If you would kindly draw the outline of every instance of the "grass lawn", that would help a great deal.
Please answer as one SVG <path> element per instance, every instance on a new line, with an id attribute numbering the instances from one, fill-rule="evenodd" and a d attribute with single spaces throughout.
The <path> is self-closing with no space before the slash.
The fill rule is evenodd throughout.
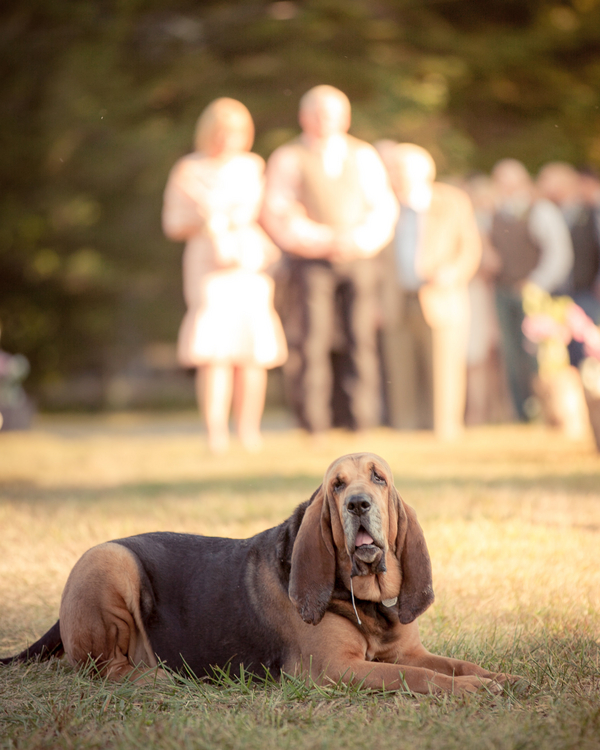
<path id="1" fill-rule="evenodd" d="M 40 636 L 56 620 L 61 592 L 71 567 L 87 548 L 108 539 L 153 530 L 169 530 L 238 537 L 248 536 L 280 522 L 317 487 L 329 462 L 343 453 L 370 449 L 389 461 L 402 497 L 417 510 L 432 556 L 436 602 L 420 619 L 422 639 L 430 650 L 476 661 L 492 669 L 522 674 L 532 684 L 526 692 L 462 697 L 384 694 L 333 686 L 324 690 L 287 677 L 278 684 L 260 684 L 252 680 L 202 682 L 178 679 L 152 687 L 110 684 L 75 671 L 59 660 L 0 669 L 0 748 L 244 748 L 265 750 L 289 748 L 433 748 L 537 748 L 600 748 L 600 458 L 591 442 L 573 444 L 541 427 L 500 426 L 472 429 L 457 445 L 438 444 L 430 434 L 398 433 L 383 429 L 359 436 L 336 431 L 318 445 L 296 430 L 268 430 L 263 453 L 249 457 L 235 444 L 229 457 L 215 459 L 207 453 L 203 436 L 192 416 L 122 416 L 99 418 L 44 418 L 32 432 L 0 434 L 0 656 L 16 652 Z"/>

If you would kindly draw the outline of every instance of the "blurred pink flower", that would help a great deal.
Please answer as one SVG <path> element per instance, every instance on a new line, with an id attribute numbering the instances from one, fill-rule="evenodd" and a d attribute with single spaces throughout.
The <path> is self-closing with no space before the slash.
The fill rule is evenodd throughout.
<path id="1" fill-rule="evenodd" d="M 525 317 L 522 326 L 522 330 L 525 337 L 534 343 L 539 343 L 553 338 L 557 338 L 565 344 L 569 343 L 572 337 L 569 327 L 560 323 L 550 316 L 545 314 L 533 314 Z"/>
<path id="2" fill-rule="evenodd" d="M 600 360 L 600 329 L 578 304 L 571 303 L 564 310 L 564 322 L 560 322 L 554 317 L 546 313 L 534 313 L 526 316 L 522 325 L 522 332 L 528 340 L 536 344 L 553 339 L 560 341 L 566 345 L 573 339 L 579 342 L 583 342 L 586 356 Z"/>

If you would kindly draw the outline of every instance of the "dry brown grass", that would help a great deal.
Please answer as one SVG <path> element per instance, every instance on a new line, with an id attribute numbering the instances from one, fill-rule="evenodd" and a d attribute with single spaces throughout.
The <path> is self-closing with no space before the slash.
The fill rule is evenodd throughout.
<path id="1" fill-rule="evenodd" d="M 523 672 L 534 682 L 534 690 L 506 724 L 475 731 L 481 705 L 473 714 L 457 701 L 451 711 L 457 746 L 466 746 L 458 727 L 470 725 L 474 738 L 496 733 L 499 739 L 489 747 L 514 747 L 511 739 L 544 714 L 563 726 L 537 746 L 526 732 L 523 747 L 595 747 L 586 728 L 581 745 L 566 742 L 584 726 L 600 728 L 598 641 L 600 633 L 600 461 L 591 441 L 577 445 L 539 427 L 507 426 L 472 429 L 458 444 L 442 445 L 427 434 L 402 434 L 382 429 L 361 436 L 334 431 L 324 443 L 315 444 L 299 431 L 268 431 L 264 452 L 250 457 L 235 446 L 230 457 L 211 458 L 192 416 L 150 417 L 128 415 L 91 419 L 48 419 L 30 433 L 0 434 L 0 655 L 11 653 L 35 639 L 55 621 L 62 587 L 75 560 L 89 547 L 107 539 L 152 530 L 170 530 L 239 537 L 250 535 L 281 521 L 316 488 L 329 462 L 343 453 L 367 449 L 382 454 L 393 468 L 399 493 L 417 509 L 432 555 L 437 602 L 421 619 L 423 639 L 434 649 Z M 283 701 L 299 727 L 319 738 L 330 737 L 324 747 L 360 746 L 343 732 L 328 734 L 332 720 L 331 702 L 315 696 L 286 703 L 289 686 L 274 694 L 262 688 L 260 701 Z M 52 685 L 60 692 L 79 678 L 62 668 L 33 665 L 23 679 L 23 668 L 13 668 L 0 677 L 10 691 Z M 17 746 L 34 747 L 33 732 L 43 718 L 33 703 L 31 721 L 12 722 L 17 703 L 4 717 Z M 428 703 L 425 734 L 432 747 L 451 747 L 433 727 L 439 725 L 448 703 Z M 227 694 L 227 709 L 252 714 L 242 689 L 221 685 L 219 701 Z M 375 712 L 369 721 L 386 723 L 389 710 L 405 699 L 370 699 Z M 312 700 L 323 715 L 323 725 L 305 717 L 305 700 Z M 144 737 L 124 720 L 133 742 L 110 740 L 111 747 L 133 746 Z M 102 732 L 75 733 L 83 747 L 92 747 Z M 579 722 L 565 708 L 569 701 L 588 706 Z M 365 697 L 335 697 L 367 713 Z M 185 711 L 179 707 L 181 747 L 187 742 Z M 271 747 L 255 726 L 252 743 Z M 223 745 L 234 747 L 243 735 L 234 735 Z M 280 747 L 282 738 L 274 726 L 273 742 Z M 156 724 L 156 706 L 147 709 Z M 169 741 L 157 741 L 156 747 L 170 747 Z"/>

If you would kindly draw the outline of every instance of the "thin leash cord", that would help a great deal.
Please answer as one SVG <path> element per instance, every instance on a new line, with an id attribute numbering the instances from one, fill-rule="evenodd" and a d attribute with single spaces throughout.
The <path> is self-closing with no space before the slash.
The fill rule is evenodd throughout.
<path id="1" fill-rule="evenodd" d="M 359 625 L 363 625 L 358 614 L 357 609 L 355 603 L 353 588 L 353 580 L 351 576 L 350 580 L 351 588 L 351 594 L 352 602 L 355 614 Z"/>

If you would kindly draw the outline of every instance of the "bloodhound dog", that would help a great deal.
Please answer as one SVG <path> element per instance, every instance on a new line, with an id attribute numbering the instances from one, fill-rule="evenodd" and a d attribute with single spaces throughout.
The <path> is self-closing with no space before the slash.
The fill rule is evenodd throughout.
<path id="1" fill-rule="evenodd" d="M 64 654 L 73 666 L 93 660 L 103 676 L 148 680 L 160 663 L 173 670 L 190 670 L 198 676 L 210 675 L 215 665 L 238 675 L 241 667 L 256 674 L 310 674 L 318 683 L 359 682 L 372 689 L 408 689 L 414 692 L 470 692 L 484 687 L 498 693 L 509 676 L 490 672 L 474 663 L 430 654 L 421 643 L 417 619 L 433 601 L 431 564 L 425 540 L 413 509 L 403 502 L 396 490 L 389 465 L 377 455 L 366 453 L 342 456 L 327 469 L 322 486 L 282 524 L 244 540 L 164 532 L 142 534 L 101 544 L 87 551 L 74 566 L 63 593 L 58 621 L 42 638 L 19 655 L 4 659 L 4 663 Z"/>

